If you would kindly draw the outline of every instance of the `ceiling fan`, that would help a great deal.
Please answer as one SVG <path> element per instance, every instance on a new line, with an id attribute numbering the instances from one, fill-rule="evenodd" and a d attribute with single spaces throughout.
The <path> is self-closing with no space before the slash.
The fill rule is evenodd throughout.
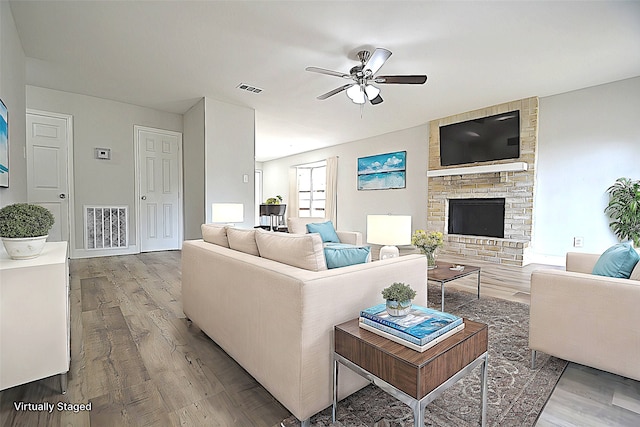
<path id="1" fill-rule="evenodd" d="M 380 89 L 372 84 L 424 84 L 427 79 L 427 75 L 407 75 L 375 76 L 393 52 L 383 48 L 376 48 L 372 53 L 365 50 L 359 51 L 357 55 L 362 64 L 352 67 L 348 74 L 317 67 L 307 67 L 306 71 L 329 75 L 351 80 L 353 81 L 317 97 L 320 100 L 324 100 L 345 90 L 347 95 L 355 104 L 364 104 L 367 100 L 373 105 L 379 104 L 384 101 L 380 95 Z"/>

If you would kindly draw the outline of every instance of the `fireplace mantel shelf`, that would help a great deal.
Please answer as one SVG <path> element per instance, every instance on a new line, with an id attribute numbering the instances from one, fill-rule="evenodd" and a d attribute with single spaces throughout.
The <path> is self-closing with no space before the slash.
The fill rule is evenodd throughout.
<path id="1" fill-rule="evenodd" d="M 473 166 L 463 167 L 432 170 L 427 172 L 427 177 L 435 177 L 456 175 L 477 174 L 488 173 L 525 171 L 529 168 L 527 162 L 513 162 L 511 163 Z"/>

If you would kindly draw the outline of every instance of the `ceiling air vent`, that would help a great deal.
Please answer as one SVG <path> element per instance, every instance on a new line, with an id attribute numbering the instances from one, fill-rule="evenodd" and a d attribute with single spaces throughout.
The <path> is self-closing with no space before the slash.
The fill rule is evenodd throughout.
<path id="1" fill-rule="evenodd" d="M 259 93 L 263 91 L 263 89 L 252 86 L 248 84 L 242 83 L 237 86 L 237 88 L 243 90 L 255 93 Z"/>

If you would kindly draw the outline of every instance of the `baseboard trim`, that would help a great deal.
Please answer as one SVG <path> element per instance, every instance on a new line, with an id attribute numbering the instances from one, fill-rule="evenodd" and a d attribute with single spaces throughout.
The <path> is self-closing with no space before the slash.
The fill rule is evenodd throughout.
<path id="1" fill-rule="evenodd" d="M 89 258 L 110 256 L 127 255 L 137 254 L 140 253 L 137 245 L 132 245 L 126 248 L 100 249 L 93 249 L 89 250 L 85 249 L 79 249 L 75 248 L 70 251 L 70 259 L 76 259 Z"/>
<path id="2" fill-rule="evenodd" d="M 542 254 L 530 253 L 527 258 L 528 258 L 528 264 L 532 263 L 539 264 L 564 267 L 566 264 L 566 256 L 558 256 L 546 255 Z"/>

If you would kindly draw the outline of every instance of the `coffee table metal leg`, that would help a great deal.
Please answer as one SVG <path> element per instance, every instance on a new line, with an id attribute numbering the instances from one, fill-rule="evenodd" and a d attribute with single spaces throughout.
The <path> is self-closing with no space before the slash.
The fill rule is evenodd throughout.
<path id="1" fill-rule="evenodd" d="M 441 311 L 444 312 L 444 281 L 442 281 L 441 284 Z"/>
<path id="2" fill-rule="evenodd" d="M 480 299 L 480 280 L 481 270 L 478 270 L 477 290 L 478 299 Z"/>
<path id="3" fill-rule="evenodd" d="M 335 423 L 336 421 L 337 404 L 338 398 L 338 361 L 336 358 L 334 352 L 333 361 L 334 366 L 333 373 L 333 393 L 332 416 L 332 422 Z"/>
<path id="4" fill-rule="evenodd" d="M 487 395 L 488 383 L 487 379 L 488 377 L 488 351 L 484 355 L 484 360 L 481 367 L 481 377 L 482 385 L 481 392 L 482 396 L 481 421 L 481 426 L 484 427 L 486 426 Z"/>

